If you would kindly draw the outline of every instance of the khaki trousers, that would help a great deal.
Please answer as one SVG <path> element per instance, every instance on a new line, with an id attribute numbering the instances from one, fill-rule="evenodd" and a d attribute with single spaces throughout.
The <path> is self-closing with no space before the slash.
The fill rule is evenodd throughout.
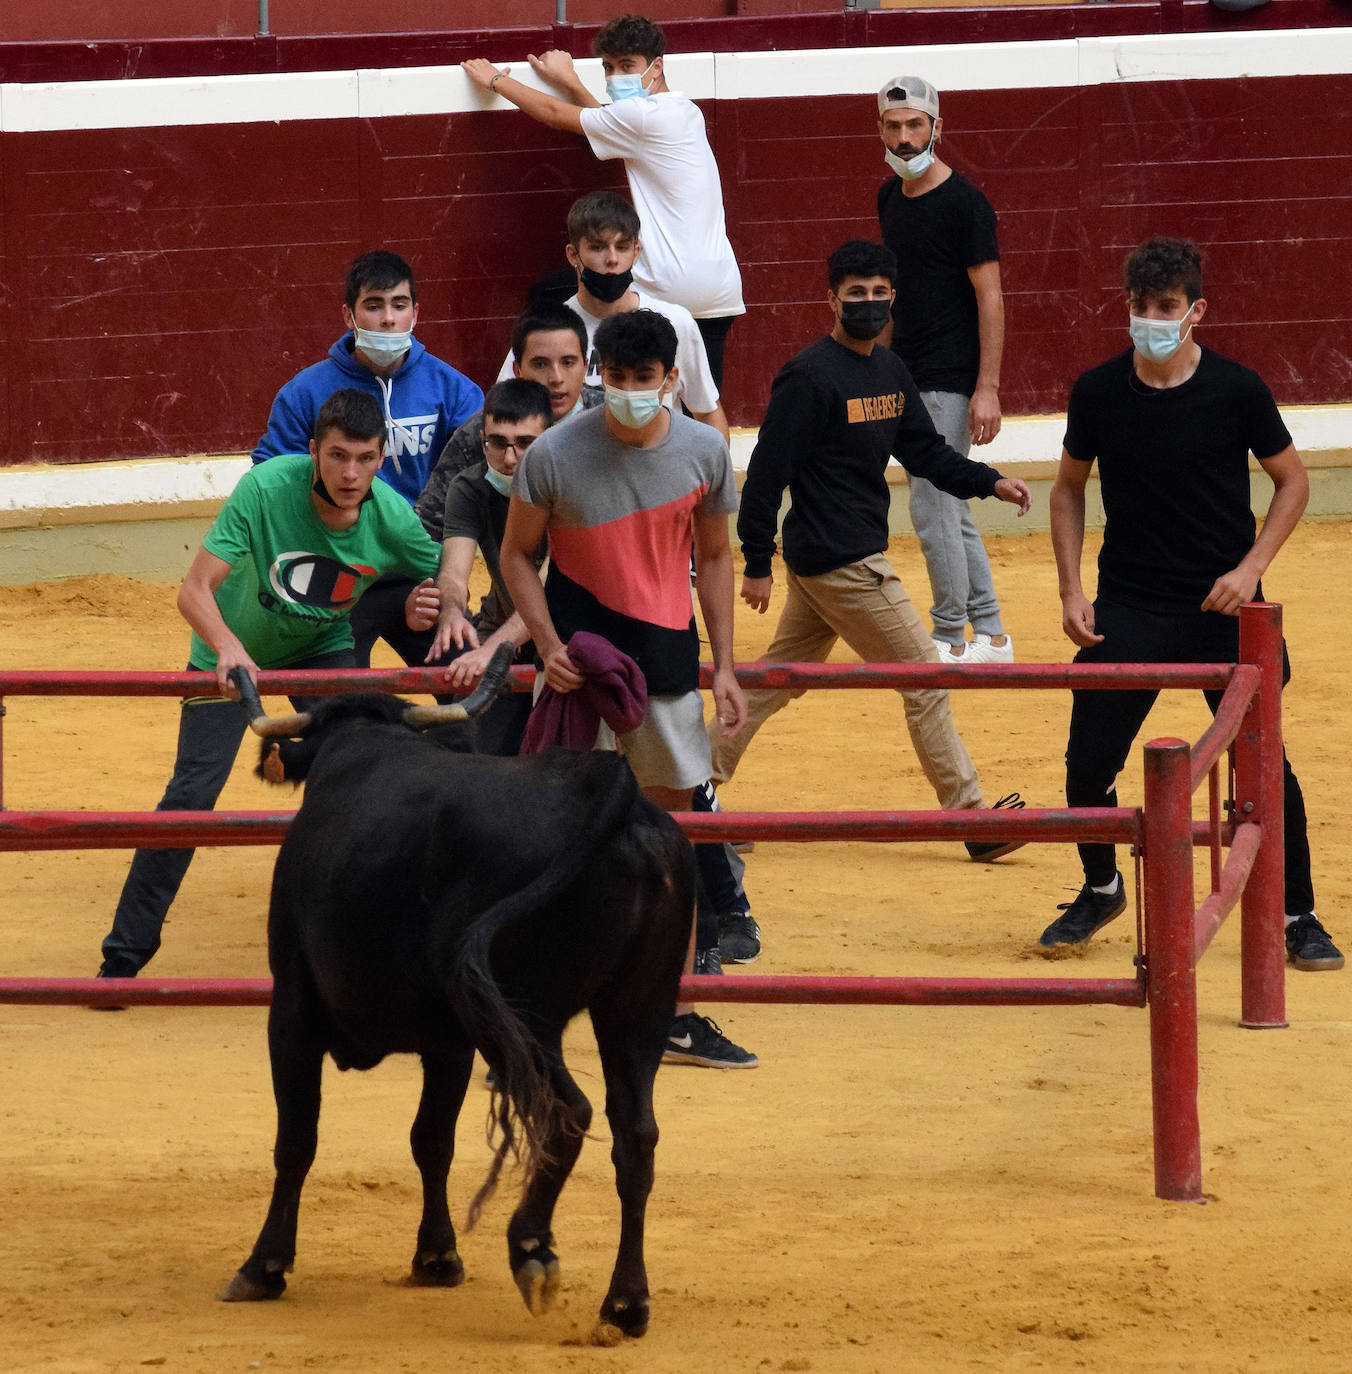
<path id="1" fill-rule="evenodd" d="M 938 662 L 937 650 L 886 556 L 879 554 L 816 577 L 799 577 L 787 571 L 788 600 L 763 662 L 825 662 L 840 638 L 865 662 L 890 663 Z M 907 726 L 917 758 L 943 809 L 980 807 L 982 798 L 976 769 L 953 724 L 947 690 L 901 690 Z M 805 690 L 758 689 L 747 691 L 749 721 L 733 739 L 725 739 L 717 729 L 711 733 L 714 781 L 729 781 L 752 738 L 768 718 Z"/>

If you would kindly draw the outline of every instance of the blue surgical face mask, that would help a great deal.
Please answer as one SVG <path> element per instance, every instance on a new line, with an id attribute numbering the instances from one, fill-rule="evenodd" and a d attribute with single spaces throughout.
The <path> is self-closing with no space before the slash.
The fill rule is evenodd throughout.
<path id="1" fill-rule="evenodd" d="M 620 424 L 629 428 L 641 429 L 655 418 L 662 406 L 662 387 L 651 390 L 626 390 L 605 386 L 606 404 L 612 415 Z"/>
<path id="2" fill-rule="evenodd" d="M 354 329 L 356 347 L 376 366 L 385 367 L 394 363 L 410 349 L 412 338 L 412 330 L 387 332 L 369 330 L 358 327 Z"/>
<path id="3" fill-rule="evenodd" d="M 1179 320 L 1161 320 L 1131 316 L 1129 322 L 1129 332 L 1135 349 L 1146 359 L 1155 363 L 1163 363 L 1171 359 L 1191 333 L 1191 323 L 1186 332 L 1182 331 L 1182 323 L 1193 311 L 1190 305 L 1188 310 Z"/>
<path id="4" fill-rule="evenodd" d="M 606 78 L 605 85 L 607 94 L 612 102 L 633 97 L 651 97 L 651 92 L 643 85 L 643 78 L 651 72 L 656 58 L 641 74 L 614 74 Z"/>
<path id="5" fill-rule="evenodd" d="M 914 154 L 907 160 L 894 153 L 889 149 L 885 149 L 885 161 L 894 172 L 904 180 L 914 180 L 924 175 L 935 162 L 933 150 L 937 128 L 937 121 L 932 121 L 931 134 L 926 148 Z"/>
<path id="6" fill-rule="evenodd" d="M 490 464 L 486 464 L 484 478 L 496 492 L 505 497 L 510 496 L 514 476 L 499 471 Z"/>

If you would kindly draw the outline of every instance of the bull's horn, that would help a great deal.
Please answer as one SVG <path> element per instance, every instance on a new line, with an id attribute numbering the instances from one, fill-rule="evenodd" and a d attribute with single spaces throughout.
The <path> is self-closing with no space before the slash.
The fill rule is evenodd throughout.
<path id="1" fill-rule="evenodd" d="M 310 724 L 311 714 L 306 712 L 277 717 L 268 717 L 264 711 L 255 684 L 250 676 L 244 669 L 236 667 L 227 675 L 238 691 L 241 703 L 248 715 L 250 727 L 255 734 L 263 738 L 293 737 L 301 733 Z"/>
<path id="2" fill-rule="evenodd" d="M 446 705 L 410 706 L 405 710 L 403 718 L 405 723 L 415 728 L 424 728 L 440 724 L 464 721 L 482 714 L 496 699 L 503 689 L 514 655 L 514 647 L 509 643 L 502 643 L 496 650 L 479 683 L 472 693 L 459 702 Z"/>
<path id="3" fill-rule="evenodd" d="M 261 738 L 288 738 L 300 735 L 311 722 L 312 717 L 310 712 L 302 712 L 276 717 L 262 715 L 252 718 L 249 723 L 252 731 Z"/>

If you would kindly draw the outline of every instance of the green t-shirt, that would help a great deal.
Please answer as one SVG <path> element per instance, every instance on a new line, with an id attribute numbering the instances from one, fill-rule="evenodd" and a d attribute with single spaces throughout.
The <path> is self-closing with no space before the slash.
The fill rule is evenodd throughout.
<path id="1" fill-rule="evenodd" d="M 396 571 L 419 579 L 436 575 L 441 547 L 428 536 L 407 502 L 382 481 L 375 482 L 354 526 L 342 531 L 329 529 L 319 518 L 309 498 L 314 469 L 308 454 L 277 456 L 248 470 L 238 483 L 202 543 L 208 552 L 233 566 L 214 596 L 223 618 L 261 669 L 282 668 L 309 657 L 352 647 L 348 615 L 361 594 L 379 577 Z M 194 632 L 190 662 L 201 669 L 215 668 L 216 653 Z"/>

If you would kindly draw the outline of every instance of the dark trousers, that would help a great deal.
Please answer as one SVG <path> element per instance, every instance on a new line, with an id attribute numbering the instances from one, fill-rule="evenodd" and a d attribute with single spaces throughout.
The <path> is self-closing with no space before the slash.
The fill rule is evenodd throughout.
<path id="1" fill-rule="evenodd" d="M 1100 599 L 1095 604 L 1095 631 L 1104 636 L 1102 643 L 1079 650 L 1076 663 L 1236 663 L 1238 658 L 1238 618 L 1211 612 L 1168 614 L 1145 611 Z M 1155 691 L 1074 691 L 1066 759 L 1066 799 L 1070 807 L 1117 807 L 1116 779 L 1159 692 Z M 1300 785 L 1283 752 L 1285 851 L 1285 911 L 1296 916 L 1314 910 L 1305 806 Z M 1114 846 L 1101 844 L 1078 845 L 1086 882 L 1099 887 L 1111 883 L 1117 868 Z M 1223 694 L 1210 690 L 1204 694 L 1213 714 Z M 1290 679 L 1290 667 L 1283 647 L 1283 683 Z"/>
<path id="2" fill-rule="evenodd" d="M 372 649 L 377 639 L 382 639 L 392 647 L 406 665 L 422 667 L 435 637 L 435 627 L 422 631 L 414 631 L 408 627 L 405 617 L 405 601 L 417 584 L 413 579 L 395 573 L 380 578 L 366 590 L 351 611 L 350 622 L 354 640 L 355 667 L 369 668 Z"/>
<path id="3" fill-rule="evenodd" d="M 694 845 L 697 867 L 697 904 L 696 945 L 700 950 L 717 946 L 719 935 L 719 917 L 726 914 L 749 911 L 749 905 L 741 881 L 745 868 L 744 861 L 728 843 L 703 843 Z M 707 783 L 693 789 L 691 809 L 698 813 L 709 813 L 720 810 L 712 784 Z"/>
<path id="4" fill-rule="evenodd" d="M 212 810 L 228 778 L 248 723 L 242 705 L 228 698 L 208 697 L 187 699 L 181 708 L 175 769 L 156 811 Z M 112 926 L 102 945 L 105 972 L 110 976 L 133 976 L 158 950 L 165 919 L 194 855 L 194 849 L 154 849 L 135 852 L 115 913 Z M 350 649 L 315 656 L 286 666 L 294 668 L 346 668 L 354 666 Z M 291 697 L 295 710 L 309 710 L 321 697 Z"/>
<path id="5" fill-rule="evenodd" d="M 697 318 L 695 322 L 704 344 L 714 382 L 721 394 L 723 387 L 724 357 L 726 339 L 736 315 L 723 317 Z"/>

